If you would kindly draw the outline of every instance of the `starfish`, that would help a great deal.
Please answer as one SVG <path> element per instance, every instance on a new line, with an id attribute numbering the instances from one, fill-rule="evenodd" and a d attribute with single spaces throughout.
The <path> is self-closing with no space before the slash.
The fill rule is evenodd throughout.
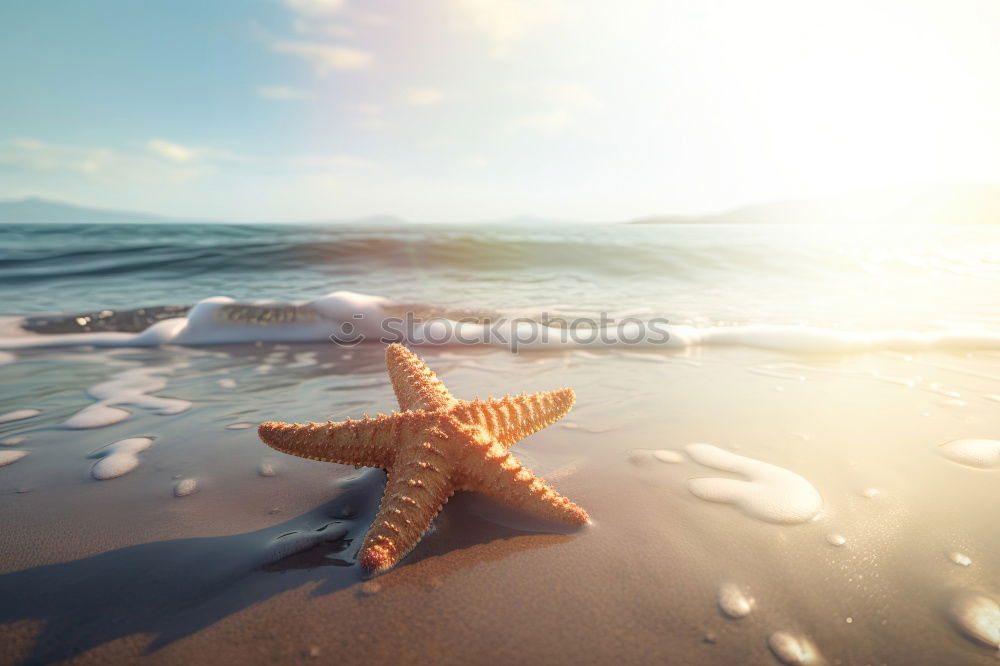
<path id="1" fill-rule="evenodd" d="M 341 422 L 297 424 L 270 421 L 259 425 L 259 436 L 270 448 L 308 459 L 386 469 L 388 479 L 374 523 L 366 535 L 358 556 L 362 567 L 376 574 L 392 568 L 414 548 L 451 495 L 460 490 L 476 491 L 545 519 L 581 526 L 589 520 L 585 510 L 566 499 L 521 464 L 507 449 L 522 439 L 554 423 L 571 409 L 576 399 L 572 388 L 494 399 L 466 401 L 455 398 L 431 370 L 412 351 L 396 343 L 386 348 L 386 366 L 401 412 Z"/>

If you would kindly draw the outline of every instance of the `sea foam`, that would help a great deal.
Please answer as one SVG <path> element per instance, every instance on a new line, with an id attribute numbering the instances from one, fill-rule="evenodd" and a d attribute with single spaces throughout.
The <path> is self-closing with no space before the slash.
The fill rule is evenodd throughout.
<path id="1" fill-rule="evenodd" d="M 142 367 L 128 369 L 117 374 L 110 380 L 96 385 L 88 389 L 88 394 L 98 402 L 79 411 L 64 422 L 66 428 L 85 429 L 107 426 L 121 421 L 129 417 L 131 413 L 117 406 L 128 405 L 153 410 L 158 414 L 167 415 L 177 414 L 188 409 L 192 405 L 188 401 L 170 398 L 164 398 L 147 394 L 165 389 L 167 382 L 163 376 L 173 371 L 171 367 Z"/>
<path id="2" fill-rule="evenodd" d="M 91 472 L 94 479 L 103 480 L 115 478 L 133 471 L 139 464 L 138 454 L 151 446 L 153 442 L 152 438 L 142 437 L 136 437 L 118 441 L 108 445 L 94 452 L 91 456 L 100 458 L 93 466 Z"/>
<path id="3" fill-rule="evenodd" d="M 780 523 L 800 523 L 814 518 L 822 508 L 822 498 L 814 486 L 802 477 L 786 469 L 733 453 L 709 444 L 697 443 L 686 445 L 685 450 L 696 462 L 722 471 L 737 473 L 749 477 L 749 481 L 726 478 L 695 478 L 689 480 L 688 487 L 692 494 L 705 500 L 735 504 L 747 514 L 765 521 Z"/>
<path id="4" fill-rule="evenodd" d="M 672 349 L 705 346 L 741 346 L 788 352 L 860 352 L 884 350 L 913 351 L 936 349 L 1000 350 L 1000 330 L 946 330 L 926 332 L 902 330 L 855 332 L 810 327 L 765 324 L 713 326 L 670 325 L 627 319 L 614 326 L 593 329 L 591 334 L 570 336 L 565 328 L 517 318 L 487 324 L 436 317 L 405 326 L 397 315 L 400 304 L 382 297 L 341 290 L 305 303 L 262 302 L 240 303 L 220 295 L 199 301 L 185 316 L 160 320 L 139 333 L 111 332 L 52 334 L 24 334 L 0 339 L 0 349 L 84 345 L 108 347 L 227 344 L 261 342 L 395 341 L 415 345 L 488 345 L 509 347 L 514 339 L 518 349 L 613 347 L 621 346 Z M 312 365 L 312 358 L 299 358 L 292 365 Z"/>

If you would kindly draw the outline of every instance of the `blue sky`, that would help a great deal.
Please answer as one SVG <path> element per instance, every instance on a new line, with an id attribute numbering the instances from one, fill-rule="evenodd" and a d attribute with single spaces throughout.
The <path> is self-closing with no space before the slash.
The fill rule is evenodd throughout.
<path id="1" fill-rule="evenodd" d="M 717 2 L 554 0 L 232 0 L 170 2 L 13 0 L 0 9 L 0 197 L 42 196 L 89 205 L 238 220 L 290 220 L 392 213 L 414 220 L 457 221 L 530 214 L 563 219 L 616 220 L 656 213 L 703 212 L 754 202 L 911 182 L 1000 180 L 1000 2 L 828 2 Z"/>

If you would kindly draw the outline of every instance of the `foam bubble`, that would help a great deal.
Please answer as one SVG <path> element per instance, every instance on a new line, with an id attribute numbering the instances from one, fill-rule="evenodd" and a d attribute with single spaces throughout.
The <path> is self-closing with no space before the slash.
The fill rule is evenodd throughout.
<path id="1" fill-rule="evenodd" d="M 121 405 L 129 405 L 152 410 L 161 415 L 174 415 L 187 410 L 191 405 L 189 401 L 148 395 L 166 388 L 167 381 L 162 375 L 172 372 L 172 367 L 148 367 L 132 368 L 118 373 L 111 379 L 88 388 L 88 394 L 98 402 L 82 410 L 68 419 L 64 424 L 67 427 L 80 429 L 101 427 L 122 421 L 130 415 L 128 411 L 115 407 Z"/>
<path id="2" fill-rule="evenodd" d="M 222 378 L 217 381 L 218 386 L 228 389 L 232 389 L 236 387 L 236 382 L 231 378 Z"/>
<path id="3" fill-rule="evenodd" d="M 28 455 L 28 451 L 18 450 L 4 450 L 0 452 L 0 467 L 12 464 L 20 460 Z"/>
<path id="4" fill-rule="evenodd" d="M 881 490 L 874 488 L 867 488 L 860 492 L 862 496 L 868 499 L 875 499 L 881 495 Z"/>
<path id="5" fill-rule="evenodd" d="M 962 439 L 943 444 L 939 449 L 942 455 L 952 461 L 968 466 L 983 469 L 995 469 L 1000 468 L 1000 441 L 983 439 Z"/>
<path id="6" fill-rule="evenodd" d="M 272 477 L 276 476 L 276 470 L 273 464 L 267 461 L 262 461 L 258 466 L 257 470 L 259 475 L 265 477 Z"/>
<path id="7" fill-rule="evenodd" d="M 725 583 L 720 588 L 717 595 L 717 601 L 720 608 L 724 614 L 731 618 L 737 619 L 747 616 L 752 610 L 754 604 L 754 600 L 746 595 L 742 589 L 737 585 L 733 583 Z"/>
<path id="8" fill-rule="evenodd" d="M 63 423 L 67 427 L 77 429 L 85 429 L 102 427 L 123 421 L 131 415 L 129 411 L 99 403 L 85 408 L 72 416 Z"/>
<path id="9" fill-rule="evenodd" d="M 969 639 L 994 648 L 1000 647 L 1000 604 L 994 599 L 979 593 L 968 591 L 961 591 L 951 599 L 947 609 L 948 616 L 955 628 Z"/>
<path id="10" fill-rule="evenodd" d="M 233 423 L 226 426 L 226 429 L 231 430 L 239 430 L 253 428 L 256 424 L 249 422 L 239 422 L 237 423 Z"/>
<path id="11" fill-rule="evenodd" d="M 151 446 L 153 442 L 152 438 L 144 437 L 136 437 L 118 441 L 108 445 L 94 452 L 91 456 L 100 458 L 93 466 L 91 472 L 93 477 L 98 480 L 105 480 L 118 477 L 128 473 L 135 469 L 139 463 L 138 454 Z"/>
<path id="12" fill-rule="evenodd" d="M 196 479 L 190 478 L 186 478 L 177 481 L 174 485 L 173 494 L 177 497 L 183 497 L 191 494 L 195 492 L 197 488 L 197 483 Z"/>
<path id="13" fill-rule="evenodd" d="M 826 541 L 831 545 L 838 547 L 844 546 L 846 543 L 846 538 L 839 534 L 830 534 L 826 536 Z"/>
<path id="14" fill-rule="evenodd" d="M 11 422 L 31 418 L 38 415 L 42 412 L 37 409 L 20 409 L 0 415 L 0 423 Z"/>
<path id="15" fill-rule="evenodd" d="M 698 443 L 686 445 L 685 451 L 698 463 L 723 471 L 737 473 L 749 477 L 749 481 L 726 478 L 696 478 L 688 481 L 689 492 L 700 498 L 710 501 L 735 504 L 746 513 L 756 518 L 776 523 L 797 523 L 809 520 L 816 516 L 822 508 L 822 498 L 814 486 L 802 477 L 786 469 L 733 453 L 712 445 Z"/>
<path id="16" fill-rule="evenodd" d="M 954 563 L 958 565 L 963 567 L 967 567 L 972 564 L 972 560 L 965 554 L 957 551 L 949 553 L 949 559 Z"/>
<path id="17" fill-rule="evenodd" d="M 24 436 L 15 436 L 0 441 L 0 445 L 7 446 L 15 446 L 25 441 L 26 437 Z"/>
<path id="18" fill-rule="evenodd" d="M 666 463 L 679 463 L 683 462 L 683 456 L 678 452 L 671 450 L 662 450 L 654 450 L 651 455 L 658 461 Z"/>
<path id="19" fill-rule="evenodd" d="M 815 646 L 809 638 L 803 635 L 780 631 L 771 634 L 768 639 L 768 646 L 776 658 L 783 664 L 790 666 L 800 666 L 820 664 L 825 663 Z"/>

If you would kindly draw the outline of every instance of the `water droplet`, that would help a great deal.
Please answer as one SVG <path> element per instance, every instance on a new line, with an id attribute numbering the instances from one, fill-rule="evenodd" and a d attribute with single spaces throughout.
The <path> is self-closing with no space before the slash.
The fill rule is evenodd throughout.
<path id="1" fill-rule="evenodd" d="M 839 534 L 830 534 L 826 536 L 826 541 L 831 545 L 838 547 L 842 546 L 846 544 L 846 538 Z"/>
<path id="2" fill-rule="evenodd" d="M 272 463 L 266 461 L 262 461 L 259 465 L 257 470 L 259 475 L 265 477 L 272 477 L 276 476 L 276 471 Z"/>
<path id="3" fill-rule="evenodd" d="M 875 488 L 868 488 L 861 492 L 862 496 L 869 499 L 875 499 L 881 495 L 881 491 Z"/>
<path id="4" fill-rule="evenodd" d="M 852 624 L 853 622 L 853 617 L 850 617 L 850 616 L 846 618 L 845 621 L 848 624 Z"/>
<path id="5" fill-rule="evenodd" d="M 972 561 L 968 556 L 960 552 L 956 551 L 949 554 L 949 559 L 954 563 L 960 566 L 967 567 L 971 565 Z"/>
<path id="6" fill-rule="evenodd" d="M 359 595 L 367 597 L 376 595 L 381 591 L 382 587 L 379 582 L 370 580 L 361 584 L 358 591 Z"/>
<path id="7" fill-rule="evenodd" d="M 953 597 L 948 607 L 948 615 L 954 626 L 964 635 L 970 639 L 991 647 L 1000 647 L 1000 605 L 996 600 L 978 593 L 967 591 L 962 591 Z"/>
<path id="8" fill-rule="evenodd" d="M 821 658 L 813 643 L 808 637 L 787 632 L 774 632 L 768 639 L 768 645 L 775 657 L 783 664 L 790 666 L 802 666 L 823 663 Z"/>
<path id="9" fill-rule="evenodd" d="M 225 429 L 232 430 L 238 430 L 251 428 L 255 426 L 255 423 L 245 422 L 240 422 L 227 425 Z"/>
<path id="10" fill-rule="evenodd" d="M 743 591 L 738 585 L 731 583 L 725 583 L 720 587 L 717 597 L 718 604 L 723 613 L 731 618 L 737 619 L 747 616 L 752 610 L 754 603 L 753 599 L 745 595 Z"/>

